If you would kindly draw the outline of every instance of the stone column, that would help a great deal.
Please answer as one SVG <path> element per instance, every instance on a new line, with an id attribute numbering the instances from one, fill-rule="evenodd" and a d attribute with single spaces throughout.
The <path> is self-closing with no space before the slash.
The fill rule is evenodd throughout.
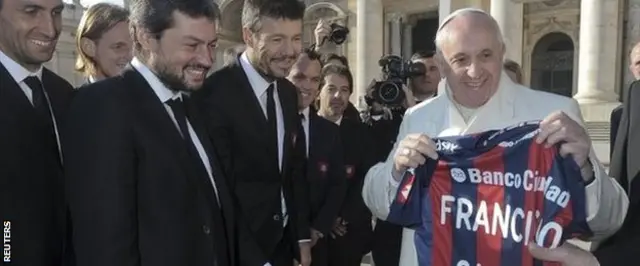
<path id="1" fill-rule="evenodd" d="M 615 91 L 618 84 L 618 76 L 616 70 L 620 68 L 621 62 L 621 37 L 622 13 L 620 9 L 621 0 L 581 0 L 580 21 L 579 60 L 577 95 L 573 96 L 580 104 L 602 103 L 616 103 L 618 98 Z"/>
<path id="2" fill-rule="evenodd" d="M 410 23 L 405 23 L 403 26 L 403 47 L 402 49 L 403 53 L 403 57 L 408 60 L 412 55 L 413 53 L 413 40 L 412 33 L 414 24 Z"/>
<path id="3" fill-rule="evenodd" d="M 384 39 L 380 29 L 384 29 L 383 10 L 382 0 L 357 0 L 357 9 L 356 52 L 356 66 L 355 73 L 356 79 L 352 101 L 357 104 L 359 108 L 363 108 L 361 98 L 366 94 L 366 88 L 373 78 L 378 78 L 380 70 L 378 65 L 378 61 L 383 54 L 384 48 Z"/>
<path id="4" fill-rule="evenodd" d="M 401 55 L 402 50 L 402 46 L 403 40 L 402 41 L 403 26 L 404 16 L 403 14 L 396 13 L 388 14 L 388 23 L 390 23 L 390 28 L 389 26 L 390 32 L 390 53 L 394 55 Z"/>
<path id="5" fill-rule="evenodd" d="M 510 0 L 502 0 L 500 1 L 491 1 L 490 13 L 495 18 L 499 25 L 506 45 L 506 52 L 505 57 L 514 61 L 521 65 L 522 65 L 523 33 L 523 3 L 515 3 Z"/>

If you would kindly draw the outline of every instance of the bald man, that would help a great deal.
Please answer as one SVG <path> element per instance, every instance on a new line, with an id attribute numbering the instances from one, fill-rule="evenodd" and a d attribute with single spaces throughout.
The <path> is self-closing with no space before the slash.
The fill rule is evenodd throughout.
<path id="1" fill-rule="evenodd" d="M 571 98 L 530 89 L 515 83 L 504 73 L 503 65 L 505 46 L 498 24 L 490 15 L 479 9 L 462 9 L 456 11 L 444 20 L 437 32 L 435 40 L 437 50 L 436 59 L 444 76 L 442 93 L 429 101 L 408 109 L 401 125 L 397 143 L 386 161 L 371 168 L 367 174 L 363 190 L 363 197 L 367 205 L 377 217 L 386 218 L 405 171 L 420 165 L 428 158 L 437 159 L 436 146 L 430 138 L 442 136 L 456 136 L 500 129 L 529 120 L 542 120 L 536 141 L 550 145 L 558 145 L 561 154 L 570 154 L 580 168 L 584 182 L 587 201 L 587 221 L 597 240 L 611 235 L 621 226 L 629 203 L 622 188 L 607 175 L 602 164 L 595 156 L 577 102 Z M 543 259 L 562 262 L 568 265 L 592 266 L 597 264 L 588 252 L 578 253 L 574 256 L 557 256 L 565 254 L 573 254 L 580 250 L 567 246 L 552 250 L 535 250 L 534 254 Z M 419 266 L 413 230 L 404 228 L 400 264 L 404 266 Z M 488 250 L 486 244 L 478 244 L 478 250 Z M 490 262 L 478 260 L 479 265 L 494 265 Z M 433 249 L 441 249 L 442 245 L 433 245 Z M 439 235 L 446 232 L 433 232 Z M 592 264 L 579 264 L 583 262 Z"/>
<path id="2" fill-rule="evenodd" d="M 611 114 L 610 121 L 610 155 L 614 154 L 613 153 L 614 147 L 621 118 L 623 109 L 623 105 L 620 105 L 613 110 Z M 629 56 L 630 62 L 629 69 L 633 76 L 635 80 L 640 80 L 640 41 L 632 49 Z"/>

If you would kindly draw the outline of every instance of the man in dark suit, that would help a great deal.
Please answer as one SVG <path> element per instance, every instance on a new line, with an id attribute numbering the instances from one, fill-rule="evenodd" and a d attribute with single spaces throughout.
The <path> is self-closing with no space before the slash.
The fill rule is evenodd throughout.
<path id="1" fill-rule="evenodd" d="M 319 115 L 339 125 L 344 154 L 344 169 L 348 184 L 348 188 L 346 197 L 333 231 L 332 239 L 329 244 L 330 265 L 359 266 L 363 256 L 371 250 L 371 244 L 373 236 L 372 227 L 372 217 L 371 213 L 364 203 L 362 196 L 362 189 L 365 175 L 368 170 L 375 162 L 375 152 L 370 148 L 374 146 L 366 126 L 360 122 L 344 117 L 344 113 L 350 96 L 353 91 L 353 78 L 348 68 L 338 65 L 330 64 L 322 68 Z"/>
<path id="2" fill-rule="evenodd" d="M 621 120 L 623 109 L 624 103 L 614 109 L 611 114 L 610 119 L 610 156 L 614 155 L 613 154 L 617 134 Z M 636 81 L 640 79 L 640 41 L 632 49 L 629 55 L 629 60 L 630 62 L 629 69 Z M 622 89 L 621 94 L 627 95 L 629 94 Z M 626 100 L 623 96 L 623 102 Z M 629 89 L 633 87 L 630 85 Z"/>
<path id="3" fill-rule="evenodd" d="M 65 258 L 67 229 L 67 209 L 65 205 L 60 137 L 60 129 L 64 124 L 64 119 L 72 96 L 73 88 L 68 82 L 41 65 L 52 58 L 61 29 L 61 13 L 64 7 L 61 0 L 0 0 L 0 78 L 0 222 L 3 232 L 3 250 L 1 264 L 20 266 L 48 266 L 69 265 L 70 261 Z"/>
<path id="4" fill-rule="evenodd" d="M 321 71 L 322 67 L 319 54 L 312 50 L 305 50 L 300 55 L 286 78 L 296 86 L 298 93 L 298 104 L 303 131 L 300 135 L 305 137 L 307 160 L 307 179 L 309 183 L 309 189 L 311 205 L 310 214 L 312 245 L 312 266 L 329 266 L 328 255 L 328 238 L 338 214 L 341 209 L 347 188 L 343 160 L 344 160 L 339 129 L 335 124 L 317 115 L 315 108 L 311 105 L 318 96 Z"/>
<path id="5" fill-rule="evenodd" d="M 197 96 L 210 124 L 213 140 L 219 148 L 219 153 L 239 205 L 239 247 L 242 266 L 280 265 L 291 266 L 295 257 L 303 256 L 301 262 L 305 265 L 309 264 L 310 249 L 309 204 L 308 185 L 304 171 L 304 150 L 298 138 L 300 123 L 298 112 L 296 89 L 285 77 L 301 51 L 302 23 L 305 6 L 298 0 L 246 0 L 244 4 L 242 17 L 244 41 L 247 49 L 231 64 L 214 73 L 207 79 L 203 91 Z"/>
<path id="6" fill-rule="evenodd" d="M 625 265 L 629 263 L 628 259 L 630 255 L 637 251 L 640 244 L 640 183 L 637 177 L 640 172 L 640 165 L 637 160 L 640 158 L 640 134 L 638 134 L 638 128 L 640 125 L 640 119 L 637 115 L 640 111 L 640 81 L 634 81 L 627 91 L 626 99 L 623 105 L 620 123 L 615 141 L 611 162 L 610 171 L 610 176 L 616 178 L 627 191 L 630 196 L 629 201 L 629 207 L 625 222 L 620 230 L 606 243 L 602 245 L 595 253 L 599 261 L 601 266 L 618 265 Z"/>
<path id="7" fill-rule="evenodd" d="M 78 92 L 70 111 L 65 143 L 67 188 L 73 225 L 76 258 L 79 266 L 164 266 L 187 265 L 191 266 L 236 265 L 234 204 L 213 145 L 194 105 L 190 104 L 189 93 L 200 88 L 212 64 L 212 57 L 217 40 L 217 21 L 220 15 L 216 3 L 206 0 L 163 1 L 139 0 L 132 3 L 131 23 L 134 34 L 135 56 L 130 65 L 121 75 L 91 84 Z"/>

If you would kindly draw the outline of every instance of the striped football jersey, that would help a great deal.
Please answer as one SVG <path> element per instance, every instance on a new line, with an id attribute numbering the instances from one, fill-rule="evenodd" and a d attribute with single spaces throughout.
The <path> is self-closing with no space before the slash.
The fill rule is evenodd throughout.
<path id="1" fill-rule="evenodd" d="M 586 219 L 585 185 L 579 168 L 571 156 L 563 157 L 558 153 L 558 146 L 550 147 L 536 143 L 535 137 L 539 131 L 539 122 L 522 123 L 508 128 L 465 136 L 434 138 L 439 160 L 428 160 L 424 165 L 406 172 L 399 186 L 388 217 L 388 221 L 416 230 L 414 241 L 420 266 L 515 266 L 560 265 L 555 263 L 538 261 L 532 258 L 527 248 L 528 243 L 533 242 L 545 247 L 558 247 L 568 238 L 591 235 Z"/>

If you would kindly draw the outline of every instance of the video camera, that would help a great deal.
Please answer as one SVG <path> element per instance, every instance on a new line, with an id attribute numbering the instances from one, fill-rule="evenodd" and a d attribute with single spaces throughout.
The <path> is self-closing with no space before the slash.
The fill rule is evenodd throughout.
<path id="1" fill-rule="evenodd" d="M 374 85 L 372 94 L 364 98 L 370 106 L 374 101 L 390 108 L 394 108 L 401 107 L 406 97 L 402 87 L 407 84 L 407 79 L 413 77 L 424 75 L 426 70 L 424 64 L 420 63 L 413 63 L 409 61 L 404 61 L 401 57 L 393 55 L 383 56 L 379 61 L 379 63 L 385 76 L 384 80 L 376 82 Z"/>

